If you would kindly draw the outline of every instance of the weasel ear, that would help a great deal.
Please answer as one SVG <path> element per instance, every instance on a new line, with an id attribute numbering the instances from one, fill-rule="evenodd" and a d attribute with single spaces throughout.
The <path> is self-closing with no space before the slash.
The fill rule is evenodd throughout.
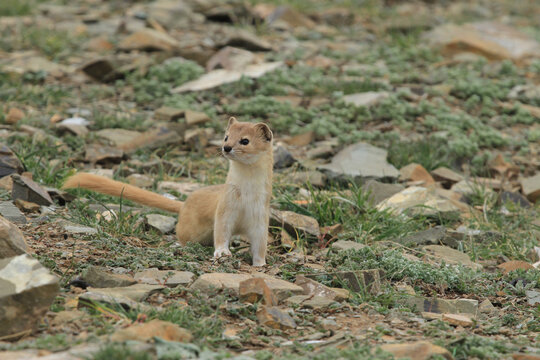
<path id="1" fill-rule="evenodd" d="M 256 129 L 259 133 L 265 140 L 269 142 L 272 141 L 273 137 L 273 134 L 268 125 L 264 123 L 259 123 L 255 124 L 255 126 Z"/>
<path id="2" fill-rule="evenodd" d="M 230 117 L 229 119 L 227 128 L 228 128 L 232 125 L 237 122 L 236 118 L 234 117 Z"/>

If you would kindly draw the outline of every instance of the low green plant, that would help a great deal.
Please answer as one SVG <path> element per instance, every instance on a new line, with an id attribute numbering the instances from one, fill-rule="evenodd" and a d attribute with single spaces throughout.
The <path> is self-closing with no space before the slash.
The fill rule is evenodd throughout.
<path id="1" fill-rule="evenodd" d="M 509 353 L 515 351 L 515 347 L 510 344 L 502 342 L 501 341 L 475 335 L 471 335 L 463 338 L 450 344 L 446 347 L 454 357 L 457 360 L 475 358 L 482 359 L 493 359 L 500 358 Z"/>
<path id="2" fill-rule="evenodd" d="M 355 270 L 380 269 L 384 270 L 387 278 L 393 281 L 406 281 L 413 285 L 424 284 L 442 286 L 451 291 L 461 293 L 465 293 L 473 290 L 476 286 L 476 282 L 481 278 L 481 274 L 465 267 L 449 265 L 443 263 L 440 267 L 435 267 L 430 264 L 418 261 L 414 261 L 404 257 L 401 251 L 397 250 L 390 250 L 376 251 L 369 246 L 361 250 L 341 252 L 335 254 L 331 253 L 326 266 L 334 271 L 348 271 Z"/>
<path id="3" fill-rule="evenodd" d="M 90 360 L 149 360 L 153 359 L 152 355 L 146 352 L 135 350 L 126 344 L 110 343 L 105 345 L 98 351 L 86 359 Z"/>
<path id="4" fill-rule="evenodd" d="M 187 82 L 195 79 L 204 73 L 204 69 L 193 61 L 172 59 L 161 64 L 152 66 L 147 72 L 137 71 L 127 76 L 126 80 L 118 81 L 117 86 L 120 89 L 126 82 L 133 87 L 135 102 L 143 104 L 162 99 L 170 94 L 170 90 Z"/>
<path id="5" fill-rule="evenodd" d="M 36 4 L 36 0 L 4 0 L 0 2 L 0 16 L 21 16 L 30 14 L 33 8 Z"/>

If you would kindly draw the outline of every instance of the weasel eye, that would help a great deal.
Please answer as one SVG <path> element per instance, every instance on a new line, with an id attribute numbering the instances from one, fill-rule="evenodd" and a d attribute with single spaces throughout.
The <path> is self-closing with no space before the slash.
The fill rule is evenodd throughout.
<path id="1" fill-rule="evenodd" d="M 228 136 L 225 136 L 224 142 L 225 141 L 229 140 L 228 139 Z"/>
<path id="2" fill-rule="evenodd" d="M 241 139 L 240 142 L 241 145 L 247 145 L 249 144 L 249 140 L 247 139 Z"/>

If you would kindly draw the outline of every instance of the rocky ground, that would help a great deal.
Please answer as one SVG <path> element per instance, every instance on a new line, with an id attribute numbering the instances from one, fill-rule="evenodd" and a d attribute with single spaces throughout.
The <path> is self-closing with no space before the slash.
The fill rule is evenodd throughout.
<path id="1" fill-rule="evenodd" d="M 540 6 L 532 1 L 267 1 L 159 0 L 155 1 L 55 0 L 1 0 L 0 5 L 0 315 L 0 359 L 273 359 L 392 359 L 540 359 L 540 219 Z M 65 178 L 79 170 L 90 171 L 181 199 L 201 186 L 224 182 L 228 164 L 218 153 L 225 124 L 232 114 L 242 121 L 266 121 L 275 133 L 275 169 L 269 251 L 266 268 L 252 268 L 246 239 L 235 239 L 230 260 L 212 261 L 212 248 L 177 245 L 174 234 L 175 216 L 126 201 L 81 190 L 66 192 L 59 190 Z"/>

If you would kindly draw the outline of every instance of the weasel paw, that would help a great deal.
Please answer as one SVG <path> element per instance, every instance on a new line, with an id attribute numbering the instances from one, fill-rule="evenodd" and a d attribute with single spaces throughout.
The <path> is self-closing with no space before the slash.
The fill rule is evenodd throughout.
<path id="1" fill-rule="evenodd" d="M 262 259 L 256 259 L 254 258 L 252 262 L 252 265 L 256 267 L 261 267 L 266 265 L 265 259 L 264 258 Z"/>
<path id="2" fill-rule="evenodd" d="M 216 249 L 214 253 L 214 257 L 215 259 L 220 258 L 226 256 L 232 256 L 232 254 L 229 249 L 225 249 L 227 248 L 223 249 Z"/>

